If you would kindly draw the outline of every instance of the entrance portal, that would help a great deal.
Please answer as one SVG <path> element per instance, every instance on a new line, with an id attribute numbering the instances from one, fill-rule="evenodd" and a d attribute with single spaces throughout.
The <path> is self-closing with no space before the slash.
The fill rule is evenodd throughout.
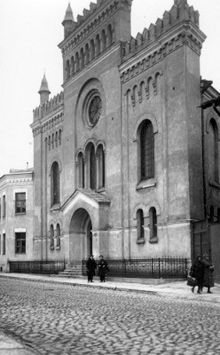
<path id="1" fill-rule="evenodd" d="M 93 243 L 92 228 L 92 224 L 91 219 L 88 213 L 85 209 L 79 208 L 73 215 L 71 219 L 69 233 L 69 260 L 70 264 L 76 264 L 81 263 L 82 259 L 86 259 L 90 255 L 93 253 Z"/>

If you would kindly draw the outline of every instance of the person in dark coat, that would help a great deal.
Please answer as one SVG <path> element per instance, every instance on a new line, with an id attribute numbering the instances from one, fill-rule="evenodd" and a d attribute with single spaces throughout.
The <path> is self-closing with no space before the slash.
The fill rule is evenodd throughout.
<path id="1" fill-rule="evenodd" d="M 197 257 L 193 265 L 192 266 L 191 270 L 190 275 L 196 279 L 198 288 L 197 293 L 201 293 L 203 287 L 204 273 L 204 264 L 202 260 L 201 256 L 197 256 Z M 192 287 L 192 292 L 194 292 L 195 286 Z"/>
<path id="2" fill-rule="evenodd" d="M 88 278 L 88 282 L 93 282 L 93 278 L 95 274 L 95 272 L 97 265 L 94 259 L 93 255 L 91 255 L 88 259 L 86 263 L 87 273 Z"/>
<path id="3" fill-rule="evenodd" d="M 100 282 L 105 282 L 105 279 L 107 271 L 109 271 L 108 265 L 106 261 L 104 259 L 102 255 L 101 254 L 99 258 L 98 269 L 98 273 L 100 278 Z"/>
<path id="4" fill-rule="evenodd" d="M 214 271 L 214 267 L 209 261 L 209 259 L 207 255 L 205 255 L 203 260 L 204 268 L 204 274 L 203 287 L 207 287 L 207 293 L 212 293 L 210 289 L 212 287 L 214 287 L 214 276 L 213 278 Z"/>

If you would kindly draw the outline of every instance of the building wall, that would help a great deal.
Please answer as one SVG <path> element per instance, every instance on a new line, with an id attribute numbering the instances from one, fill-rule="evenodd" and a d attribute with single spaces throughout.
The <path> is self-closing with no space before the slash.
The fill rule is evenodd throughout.
<path id="1" fill-rule="evenodd" d="M 8 271 L 8 261 L 15 261 L 32 260 L 33 256 L 33 170 L 23 171 L 15 173 L 12 172 L 0 178 L 0 188 L 1 210 L 3 213 L 3 195 L 6 195 L 6 214 L 4 219 L 1 212 L 0 225 L 1 244 L 0 263 L 0 267 L 4 271 Z M 15 252 L 15 232 L 26 232 L 26 248 L 25 253 L 19 254 Z M 21 192 L 26 192 L 26 213 L 15 214 L 15 194 Z M 6 246 L 5 255 L 3 255 L 3 236 L 4 232 L 6 236 Z"/>
<path id="2" fill-rule="evenodd" d="M 35 194 L 37 198 L 35 208 L 35 256 L 52 259 L 63 258 L 69 260 L 75 239 L 76 249 L 80 251 L 83 244 L 75 232 L 75 238 L 72 232 L 72 217 L 77 213 L 85 218 L 88 212 L 91 219 L 95 255 L 101 253 L 110 258 L 138 258 L 172 256 L 191 257 L 191 221 L 204 219 L 202 145 L 200 99 L 200 50 L 205 37 L 199 28 L 198 13 L 180 1 L 175 1 L 172 9 L 148 29 L 130 40 L 130 11 L 131 1 L 120 1 L 118 7 L 113 7 L 104 15 L 108 4 L 98 3 L 95 10 L 92 8 L 87 17 L 73 24 L 73 29 L 60 45 L 63 57 L 64 88 L 62 105 L 53 104 L 53 99 L 35 111 L 35 118 L 33 123 L 36 177 L 35 182 Z M 77 193 L 77 155 L 80 151 L 85 155 L 85 149 L 90 142 L 96 147 L 102 142 L 105 153 L 105 167 L 106 181 L 105 188 L 87 196 L 88 185 L 84 188 L 85 196 Z M 152 122 L 155 142 L 155 178 L 145 181 L 139 181 L 138 130 L 144 119 Z M 86 47 L 110 23 L 112 27 L 112 44 L 76 72 L 73 66 L 70 71 L 70 64 Z M 86 120 L 86 99 L 93 89 L 99 92 L 102 102 L 102 113 L 97 124 L 91 127 Z M 60 172 L 60 205 L 51 206 L 51 167 L 54 161 L 58 161 Z M 58 222 L 62 228 L 61 243 L 58 248 L 50 248 L 49 231 L 51 225 L 55 227 Z M 44 141 L 60 127 L 62 128 L 62 145 L 50 151 Z M 137 240 L 137 224 L 136 213 L 139 208 L 144 211 L 144 240 L 140 244 Z M 150 240 L 150 222 L 149 211 L 152 206 L 157 210 L 157 240 Z M 98 195 L 110 201 L 104 208 L 98 200 Z M 84 231 L 79 227 L 79 235 L 83 235 Z M 85 209 L 85 213 L 78 213 L 80 209 Z M 82 30 L 85 26 L 85 34 L 84 38 Z M 185 22 L 190 23 L 188 27 L 184 26 Z M 88 27 L 89 22 L 95 27 Z M 86 58 L 81 57 L 80 62 Z M 99 21 L 94 20 L 98 16 Z"/>

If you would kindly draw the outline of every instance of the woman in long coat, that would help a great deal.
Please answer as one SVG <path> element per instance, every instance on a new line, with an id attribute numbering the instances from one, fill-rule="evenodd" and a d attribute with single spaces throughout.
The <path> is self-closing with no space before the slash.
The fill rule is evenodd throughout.
<path id="1" fill-rule="evenodd" d="M 197 256 L 196 260 L 192 266 L 191 271 L 190 273 L 192 277 L 196 277 L 194 278 L 196 279 L 198 288 L 197 293 L 201 293 L 203 285 L 204 277 L 204 264 L 202 260 L 201 256 Z M 192 292 L 194 292 L 195 286 L 192 287 Z"/>
<path id="2" fill-rule="evenodd" d="M 87 273 L 88 278 L 88 282 L 93 282 L 93 278 L 95 274 L 95 272 L 97 265 L 94 259 L 93 255 L 91 255 L 88 259 L 86 263 Z"/>
<path id="3" fill-rule="evenodd" d="M 211 287 L 214 287 L 214 276 L 213 278 L 214 271 L 214 267 L 209 261 L 208 256 L 205 256 L 203 260 L 204 268 L 204 272 L 203 287 L 207 287 L 208 288 L 207 293 L 213 293 L 210 290 Z"/>

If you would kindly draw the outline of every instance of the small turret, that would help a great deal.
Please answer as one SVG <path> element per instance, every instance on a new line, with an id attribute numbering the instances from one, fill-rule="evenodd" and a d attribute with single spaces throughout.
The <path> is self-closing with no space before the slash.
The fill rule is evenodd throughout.
<path id="1" fill-rule="evenodd" d="M 38 92 L 40 95 L 40 105 L 42 105 L 49 100 L 50 91 L 49 90 L 48 85 L 45 74 L 44 74 L 43 78 L 41 82 L 41 86 L 39 91 Z"/>
<path id="2" fill-rule="evenodd" d="M 62 24 L 64 27 L 64 36 L 65 38 L 73 31 L 75 22 L 74 21 L 72 9 L 69 2 L 64 19 L 62 23 Z"/>

